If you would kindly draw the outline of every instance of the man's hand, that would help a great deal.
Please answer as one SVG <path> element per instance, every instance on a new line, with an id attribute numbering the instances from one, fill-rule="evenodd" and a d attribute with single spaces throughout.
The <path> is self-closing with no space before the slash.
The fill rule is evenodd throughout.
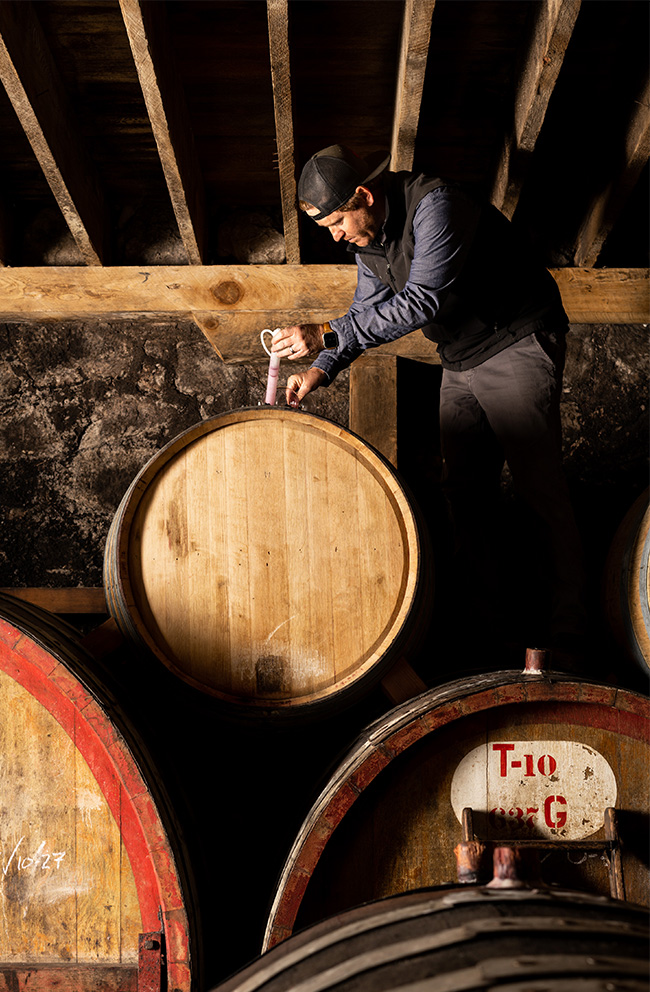
<path id="1" fill-rule="evenodd" d="M 311 368 L 302 373 L 293 374 L 288 378 L 286 390 L 286 401 L 289 406 L 294 407 L 298 407 L 303 398 L 309 393 L 314 391 L 324 382 L 327 377 L 325 373 L 320 369 L 316 368 Z"/>
<path id="2" fill-rule="evenodd" d="M 292 360 L 302 359 L 320 352 L 323 348 L 323 334 L 324 328 L 322 324 L 305 324 L 277 329 L 273 334 L 271 349 L 273 353 L 279 354 L 280 358 Z"/>

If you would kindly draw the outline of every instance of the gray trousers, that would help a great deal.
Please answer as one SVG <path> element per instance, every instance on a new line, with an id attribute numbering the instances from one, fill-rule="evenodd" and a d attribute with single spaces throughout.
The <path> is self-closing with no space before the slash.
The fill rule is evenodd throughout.
<path id="1" fill-rule="evenodd" d="M 443 468 L 442 482 L 454 525 L 457 573 L 462 595 L 487 632 L 508 638 L 509 630 L 527 639 L 527 646 L 547 646 L 567 636 L 582 635 L 587 631 L 581 544 L 562 467 L 560 400 L 565 353 L 565 335 L 562 331 L 530 335 L 474 368 L 461 372 L 443 370 L 440 415 Z M 529 510 L 520 534 L 508 535 L 501 489 L 501 477 L 504 460 L 510 469 L 514 489 Z"/>

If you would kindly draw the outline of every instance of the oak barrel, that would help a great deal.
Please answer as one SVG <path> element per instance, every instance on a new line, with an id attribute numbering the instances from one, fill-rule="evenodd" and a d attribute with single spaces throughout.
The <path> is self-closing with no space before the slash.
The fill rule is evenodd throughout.
<path id="1" fill-rule="evenodd" d="M 617 640 L 631 658 L 647 674 L 650 667 L 650 510 L 649 502 L 650 490 L 646 489 L 637 499 L 626 514 L 613 539 L 606 562 L 603 584 L 603 596 L 605 612 L 611 628 Z"/>
<path id="2" fill-rule="evenodd" d="M 608 989 L 648 992 L 648 912 L 645 908 L 583 893 L 562 890 L 498 889 L 482 887 L 465 890 L 453 889 L 423 890 L 377 901 L 349 910 L 301 932 L 269 951 L 221 985 L 213 992 L 288 992 L 299 989 L 303 992 L 392 992 L 411 989 L 416 992 L 454 992 L 477 989 L 548 992 L 603 992 Z"/>
<path id="3" fill-rule="evenodd" d="M 144 745 L 120 714 L 120 703 L 102 683 L 93 659 L 84 651 L 79 635 L 57 617 L 4 594 L 0 598 L 0 765 L 2 772 L 2 816 L 0 822 L 3 925 L 0 929 L 0 972 L 10 989 L 62 988 L 87 992 L 132 992 L 156 987 L 137 978 L 143 969 L 159 974 L 165 961 L 168 989 L 188 992 L 196 979 L 197 926 L 193 916 L 191 875 L 175 831 L 170 805 Z"/>
<path id="4" fill-rule="evenodd" d="M 311 713 L 365 693 L 413 642 L 426 619 L 429 573 L 422 532 L 411 500 L 389 464 L 357 436 L 324 418 L 286 409 L 250 408 L 218 416 L 190 428 L 157 453 L 134 480 L 119 506 L 108 535 L 105 556 L 105 588 L 110 611 L 124 633 L 146 645 L 166 666 L 190 684 L 245 713 Z"/>
<path id="5" fill-rule="evenodd" d="M 541 675 L 500 672 L 460 680 L 426 692 L 390 711 L 363 732 L 322 790 L 299 831 L 279 879 L 263 942 L 264 951 L 288 937 L 295 930 L 362 903 L 427 886 L 454 883 L 458 877 L 454 850 L 462 839 L 463 808 L 472 809 L 476 839 L 488 842 L 504 841 L 553 846 L 542 856 L 542 881 L 605 895 L 612 893 L 612 876 L 607 864 L 613 849 L 620 864 L 618 894 L 641 905 L 648 905 L 650 700 L 641 694 L 556 673 Z M 620 842 L 609 849 L 607 808 L 617 814 Z"/>

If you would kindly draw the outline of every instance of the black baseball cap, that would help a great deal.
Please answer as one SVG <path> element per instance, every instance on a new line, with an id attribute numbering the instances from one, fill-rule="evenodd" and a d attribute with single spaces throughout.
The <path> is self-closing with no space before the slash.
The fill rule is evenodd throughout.
<path id="1" fill-rule="evenodd" d="M 390 154 L 383 158 L 379 165 L 374 168 L 364 159 L 358 156 L 345 146 L 335 144 L 315 153 L 304 166 L 298 184 L 298 199 L 317 207 L 320 213 L 308 215 L 314 220 L 321 220 L 336 210 L 352 196 L 358 186 L 366 185 L 380 174 L 389 164 Z"/>

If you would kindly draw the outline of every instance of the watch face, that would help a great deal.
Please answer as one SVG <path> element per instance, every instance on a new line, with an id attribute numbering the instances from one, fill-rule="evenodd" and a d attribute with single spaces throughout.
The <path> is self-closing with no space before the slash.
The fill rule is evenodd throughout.
<path id="1" fill-rule="evenodd" d="M 324 345 L 325 349 L 332 349 L 338 347 L 338 334 L 334 331 L 327 331 L 323 336 Z"/>

